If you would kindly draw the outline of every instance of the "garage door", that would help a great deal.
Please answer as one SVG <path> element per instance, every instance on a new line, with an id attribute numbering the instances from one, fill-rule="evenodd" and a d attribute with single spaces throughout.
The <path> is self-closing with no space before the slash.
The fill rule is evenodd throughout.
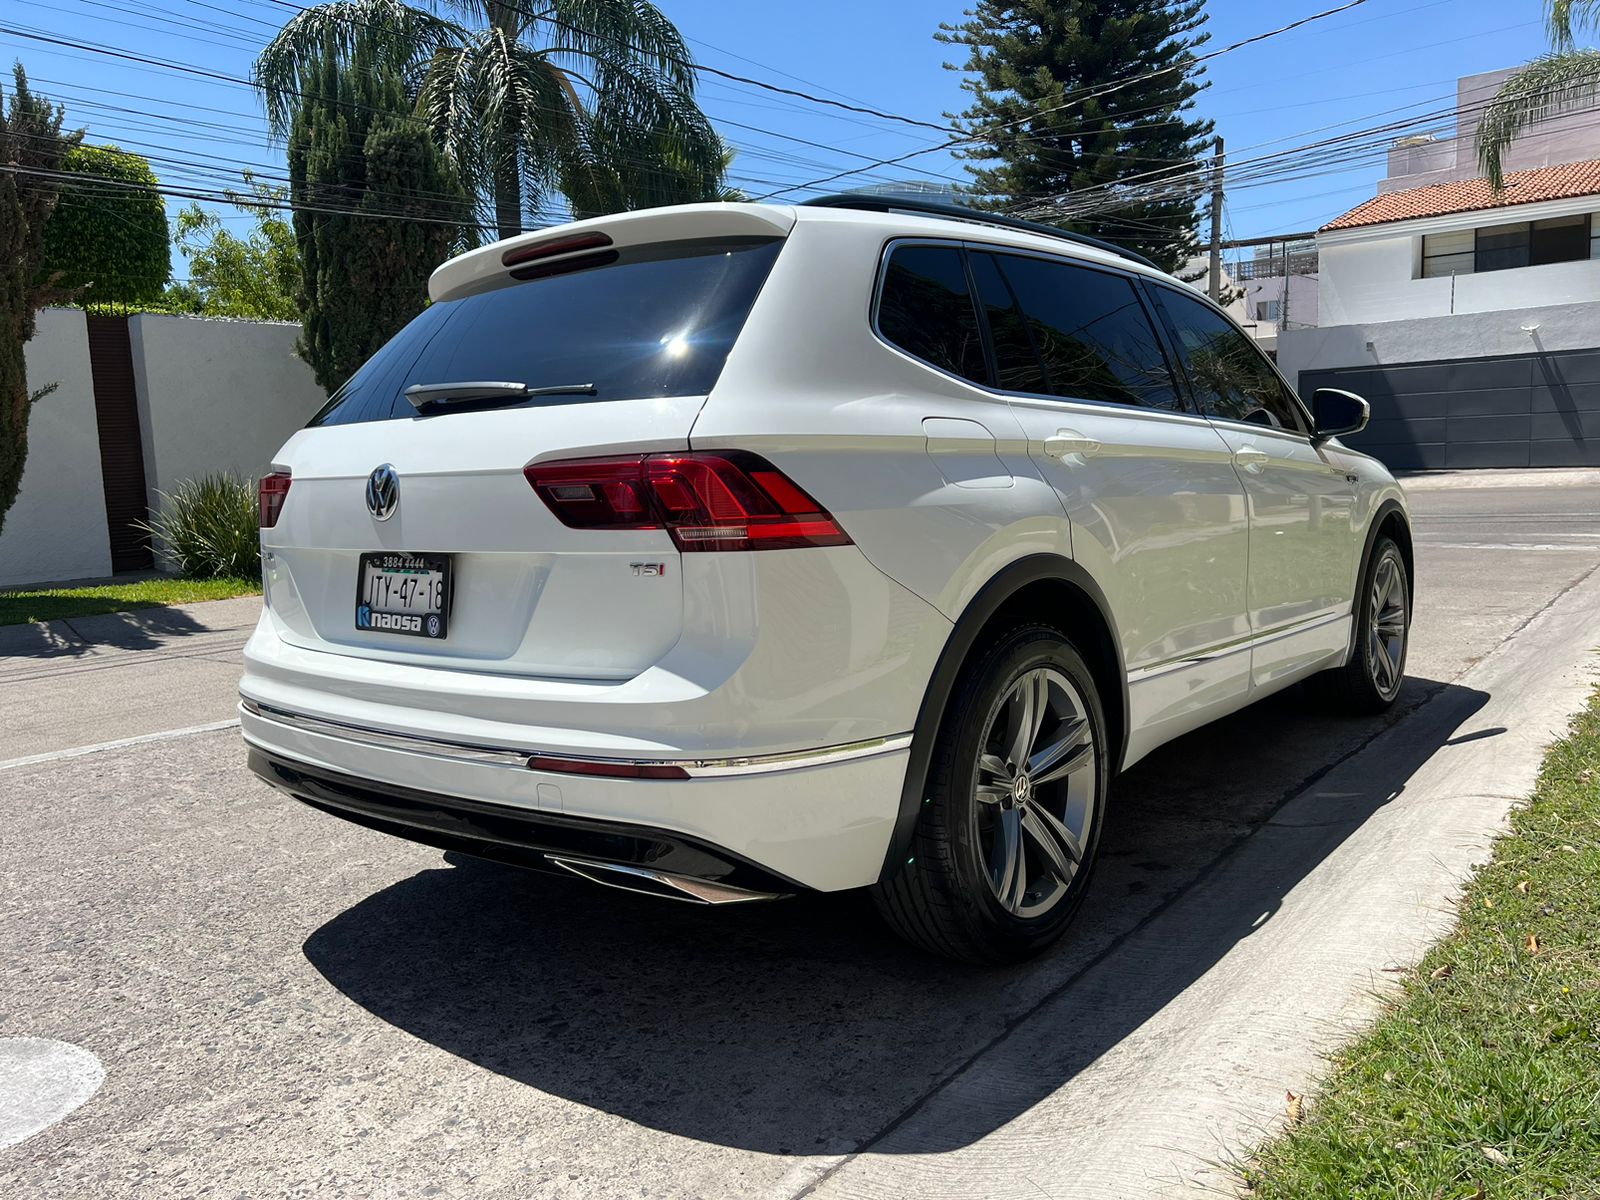
<path id="1" fill-rule="evenodd" d="M 1600 349 L 1460 361 L 1422 363 L 1302 372 L 1299 384 L 1307 401 L 1318 387 L 1337 387 L 1363 395 L 1371 404 L 1372 418 L 1367 430 L 1343 441 L 1397 469 L 1600 465 Z"/>

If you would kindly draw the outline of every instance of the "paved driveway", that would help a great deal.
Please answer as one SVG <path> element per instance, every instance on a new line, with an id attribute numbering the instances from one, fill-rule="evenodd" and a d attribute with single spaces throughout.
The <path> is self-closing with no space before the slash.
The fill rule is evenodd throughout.
<path id="1" fill-rule="evenodd" d="M 1125 777 L 1108 822 L 1103 862 L 1074 938 L 1029 968 L 977 973 L 923 958 L 884 935 L 856 894 L 721 911 L 666 904 L 444 855 L 342 824 L 280 798 L 248 775 L 234 729 L 151 736 L 227 720 L 248 605 L 133 618 L 143 650 L 32 632 L 0 644 L 0 974 L 0 1038 L 50 1039 L 97 1055 L 105 1081 L 81 1109 L 0 1153 L 0 1196 L 229 1196 L 1142 1196 L 1178 1188 L 1274 1122 L 1286 1087 L 1304 1088 L 1323 1049 L 1371 1010 L 1370 991 L 1446 921 L 1450 883 L 1479 854 L 1551 733 L 1582 696 L 1600 581 L 1600 473 L 1433 477 L 1416 484 L 1419 619 L 1404 699 L 1387 722 L 1327 719 L 1292 695 L 1272 700 L 1158 752 Z M 0 1094 L 27 1070 L 42 1122 L 51 1042 L 0 1041 Z M 90 1072 L 65 1048 L 56 1074 Z"/>

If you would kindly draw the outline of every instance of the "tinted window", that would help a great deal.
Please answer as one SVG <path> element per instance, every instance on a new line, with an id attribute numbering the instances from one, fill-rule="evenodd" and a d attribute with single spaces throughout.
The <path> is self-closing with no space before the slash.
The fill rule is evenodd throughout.
<path id="1" fill-rule="evenodd" d="M 1027 321 L 1027 329 L 1040 360 L 1048 392 L 1061 397 L 1113 402 L 1176 410 L 1182 406 L 1164 354 L 1134 284 L 1125 276 L 1039 258 L 999 255 L 995 257 Z"/>
<path id="2" fill-rule="evenodd" d="M 311 424 L 336 424 L 416 416 L 403 391 L 410 384 L 490 380 L 520 381 L 531 387 L 593 383 L 598 395 L 535 398 L 521 404 L 572 403 L 705 394 L 711 390 L 781 246 L 781 241 L 682 242 L 625 248 L 610 262 L 431 305 L 387 343 L 335 395 Z"/>
<path id="3" fill-rule="evenodd" d="M 1161 287 L 1155 289 L 1177 342 L 1180 361 L 1203 409 L 1212 415 L 1300 432 L 1304 431 L 1296 403 L 1280 377 L 1246 335 L 1215 308 L 1171 288 Z"/>
<path id="4" fill-rule="evenodd" d="M 993 256 L 985 253 L 974 253 L 969 256 L 980 302 L 986 315 L 995 352 L 998 387 L 1008 391 L 1050 394 L 1050 386 L 1042 368 L 1027 322 Z"/>
<path id="5" fill-rule="evenodd" d="M 882 288 L 877 321 L 880 334 L 892 344 L 923 361 L 971 381 L 987 384 L 988 380 L 976 314 L 968 288 L 960 248 L 953 246 L 911 246 L 896 247 L 891 253 Z"/>

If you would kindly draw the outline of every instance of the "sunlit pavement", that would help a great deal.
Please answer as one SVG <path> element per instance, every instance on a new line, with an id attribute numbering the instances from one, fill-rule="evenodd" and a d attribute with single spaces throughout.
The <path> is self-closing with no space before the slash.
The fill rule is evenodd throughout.
<path id="1" fill-rule="evenodd" d="M 1403 701 L 1387 723 L 1325 718 L 1291 693 L 1191 735 L 1137 766 L 1114 797 L 1102 864 L 1073 937 L 1027 968 L 984 973 L 928 960 L 892 941 L 856 894 L 721 911 L 674 905 L 450 857 L 339 823 L 274 794 L 245 771 L 233 714 L 233 666 L 253 611 L 245 600 L 126 620 L 102 641 L 33 631 L 0 636 L 0 937 L 0 1036 L 65 1045 L 58 1062 L 104 1067 L 101 1086 L 49 1075 L 62 1100 L 0 1154 L 0 1196 L 346 1196 L 1116 1196 L 1173 1190 L 1274 1123 L 1285 1087 L 1303 1088 L 1321 1049 L 1369 1010 L 1370 992 L 1447 917 L 1448 880 L 1483 847 L 1543 739 L 1581 695 L 1600 575 L 1600 473 L 1431 477 L 1410 485 L 1418 531 L 1418 621 Z M 0 1130 L 17 1117 L 0 1059 Z"/>

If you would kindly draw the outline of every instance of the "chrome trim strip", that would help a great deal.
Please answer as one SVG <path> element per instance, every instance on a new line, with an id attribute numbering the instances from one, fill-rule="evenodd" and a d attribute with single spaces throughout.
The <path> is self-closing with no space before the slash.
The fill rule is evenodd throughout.
<path id="1" fill-rule="evenodd" d="M 760 892 L 631 865 L 563 857 L 546 853 L 546 860 L 592 883 L 661 898 L 700 904 L 717 905 L 781 899 L 785 894 Z M 665 892 L 632 885 L 614 878 L 603 877 L 608 872 L 630 879 L 646 881 L 670 890 Z"/>
<path id="2" fill-rule="evenodd" d="M 292 729 L 319 734 L 374 747 L 436 756 L 457 761 L 527 769 L 530 759 L 541 754 L 573 761 L 623 766 L 673 766 L 682 768 L 691 778 L 711 778 L 773 772 L 825 765 L 907 750 L 913 737 L 908 733 L 809 750 L 716 759 L 632 759 L 574 754 L 563 751 L 542 751 L 485 746 L 371 729 L 343 722 L 307 716 L 268 706 L 243 696 L 239 706 L 242 713 Z"/>
<path id="3" fill-rule="evenodd" d="M 290 712 L 261 704 L 246 697 L 241 697 L 239 708 L 244 714 L 294 729 L 380 748 L 427 754 L 467 762 L 525 768 L 531 752 L 474 745 L 411 735 L 403 735 Z"/>
<path id="4" fill-rule="evenodd" d="M 1220 645 L 1202 653 L 1149 665 L 1128 672 L 1128 683 L 1138 683 L 1183 668 L 1197 665 L 1255 649 L 1292 636 L 1313 631 L 1335 622 L 1348 621 L 1352 613 L 1344 612 L 1327 615 Z"/>

